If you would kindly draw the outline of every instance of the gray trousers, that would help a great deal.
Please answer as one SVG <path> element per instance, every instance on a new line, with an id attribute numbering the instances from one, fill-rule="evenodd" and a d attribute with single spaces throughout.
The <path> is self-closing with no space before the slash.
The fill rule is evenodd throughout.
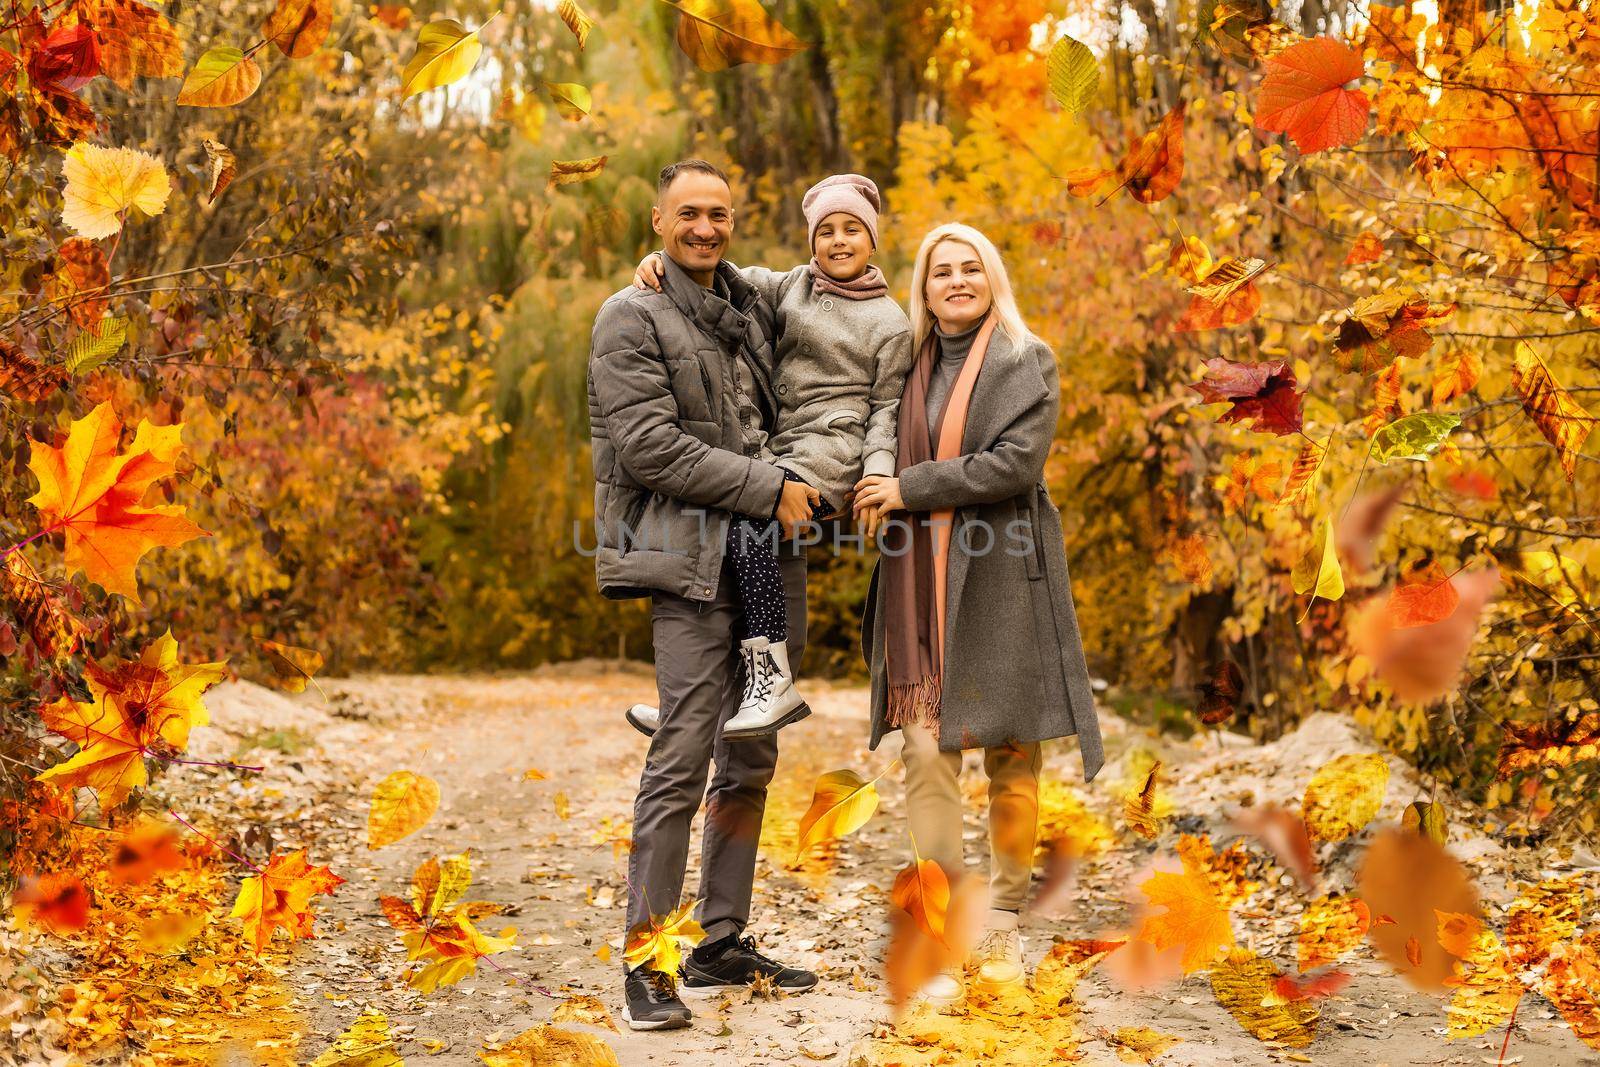
<path id="1" fill-rule="evenodd" d="M 655 593 L 652 600 L 653 639 L 661 721 L 650 745 L 634 808 L 633 845 L 629 861 L 628 929 L 679 906 L 685 875 L 692 821 L 704 796 L 706 809 L 697 918 L 710 940 L 741 932 L 748 923 L 758 845 L 768 787 L 774 775 L 778 751 L 777 735 L 729 744 L 720 737 L 721 725 L 736 713 L 742 697 L 743 678 L 739 647 L 743 616 L 731 568 L 724 563 L 714 601 L 705 604 L 667 593 Z M 780 553 L 779 562 L 786 600 L 789 661 L 798 670 L 806 639 L 806 557 Z"/>

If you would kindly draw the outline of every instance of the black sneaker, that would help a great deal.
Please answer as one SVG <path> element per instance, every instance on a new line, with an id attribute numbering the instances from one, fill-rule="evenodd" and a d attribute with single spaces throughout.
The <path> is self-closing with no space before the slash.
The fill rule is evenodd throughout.
<path id="1" fill-rule="evenodd" d="M 692 1013 L 678 997 L 672 976 L 662 971 L 638 967 L 626 973 L 624 984 L 624 1003 L 623 1017 L 633 1031 L 680 1028 L 690 1025 Z"/>
<path id="2" fill-rule="evenodd" d="M 704 993 L 749 986 L 762 976 L 770 986 L 788 993 L 806 992 L 818 984 L 818 975 L 803 969 L 785 966 L 757 952 L 753 937 L 734 938 L 730 936 L 714 943 L 714 952 L 703 958 L 699 948 L 688 955 L 681 966 L 682 988 L 687 993 Z"/>

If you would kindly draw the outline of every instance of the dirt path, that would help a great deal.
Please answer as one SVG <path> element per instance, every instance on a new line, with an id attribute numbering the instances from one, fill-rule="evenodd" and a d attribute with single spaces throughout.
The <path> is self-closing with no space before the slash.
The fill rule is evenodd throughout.
<path id="1" fill-rule="evenodd" d="M 619 1022 L 625 858 L 609 841 L 627 838 L 633 793 L 647 743 L 620 719 L 626 702 L 655 699 L 652 676 L 644 670 L 604 671 L 589 665 L 514 678 L 370 677 L 324 683 L 331 700 L 285 699 L 247 685 L 223 686 L 212 701 L 217 751 L 249 750 L 267 769 L 254 789 L 276 799 L 279 838 L 285 845 L 307 844 L 349 881 L 318 907 L 318 938 L 295 948 L 292 984 L 304 1022 L 299 1057 L 309 1061 L 369 1005 L 389 1016 L 412 1063 L 476 1064 L 479 1052 L 549 1019 L 563 997 L 599 996 Z M 1078 984 L 1073 1004 L 1008 1030 L 1004 1018 L 943 1020 L 888 1040 L 881 977 L 889 887 L 905 859 L 902 786 L 896 773 L 882 780 L 883 807 L 864 829 L 794 872 L 782 868 L 817 774 L 845 766 L 873 774 L 894 758 L 894 746 L 865 751 L 865 691 L 812 683 L 807 690 L 817 714 L 787 732 L 767 821 L 752 931 L 773 954 L 821 972 L 820 990 L 797 998 L 699 1004 L 695 1028 L 655 1035 L 599 1030 L 624 1065 L 755 1065 L 785 1063 L 1119 1062 L 1113 1036 L 1123 1027 L 1147 1027 L 1179 1039 L 1154 1063 L 1205 1065 L 1301 1062 L 1372 1065 L 1494 1063 L 1505 1031 L 1450 1041 L 1441 1000 L 1412 991 L 1363 947 L 1349 965 L 1354 982 L 1323 1005 L 1316 1041 L 1296 1051 L 1256 1040 L 1219 1006 L 1204 975 L 1156 990 L 1125 993 L 1098 969 Z M 1156 849 L 1117 829 L 1116 758 L 1138 744 L 1152 746 L 1176 769 L 1173 793 L 1178 810 L 1200 812 L 1220 796 L 1256 791 L 1260 802 L 1294 795 L 1301 764 L 1330 757 L 1357 740 L 1311 736 L 1272 752 L 1158 743 L 1119 723 L 1108 723 L 1108 767 L 1100 782 L 1084 788 L 1070 742 L 1049 756 L 1055 818 L 1102 819 L 1115 838 L 1109 851 L 1083 864 L 1074 898 L 1058 920 L 1025 919 L 1030 963 L 1046 953 L 1053 939 L 1100 936 L 1127 918 L 1126 898 Z M 411 873 L 422 860 L 471 848 L 475 883 L 466 898 L 507 905 L 507 914 L 480 923 L 489 932 L 514 924 L 519 948 L 456 985 L 422 996 L 403 983 L 404 951 L 377 904 L 380 894 L 406 895 Z M 374 782 L 397 768 L 435 777 L 443 791 L 439 811 L 423 831 L 374 853 L 365 848 L 367 801 Z M 1541 999 L 1524 999 L 1509 1053 L 1523 1064 L 1600 1063 Z M 1298 915 L 1254 902 L 1234 913 L 1241 939 L 1262 954 L 1291 961 Z M 1464 844 L 1489 900 L 1509 861 L 1481 837 Z M 969 858 L 981 855 L 980 771 L 969 763 Z M 1218 834 L 1223 828 L 1190 815 L 1182 829 Z M 1391 788 L 1387 816 L 1412 799 Z M 1088 814 L 1065 816 L 1072 797 L 1082 797 Z"/>

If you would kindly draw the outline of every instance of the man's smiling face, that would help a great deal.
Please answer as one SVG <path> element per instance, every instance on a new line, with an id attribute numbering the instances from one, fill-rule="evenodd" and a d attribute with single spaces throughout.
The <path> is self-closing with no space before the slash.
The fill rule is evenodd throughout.
<path id="1" fill-rule="evenodd" d="M 665 253 L 701 284 L 708 285 L 717 265 L 723 259 L 733 228 L 733 212 L 730 189 L 726 183 L 714 175 L 698 171 L 688 170 L 679 173 L 661 193 L 658 204 L 652 210 L 652 227 L 662 238 Z"/>

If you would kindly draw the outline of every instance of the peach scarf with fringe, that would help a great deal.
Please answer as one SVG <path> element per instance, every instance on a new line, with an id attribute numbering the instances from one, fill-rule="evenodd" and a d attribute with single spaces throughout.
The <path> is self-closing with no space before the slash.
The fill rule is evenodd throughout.
<path id="1" fill-rule="evenodd" d="M 883 569 L 888 683 L 887 727 L 894 728 L 916 722 L 938 732 L 941 707 L 947 591 L 948 554 L 953 524 L 954 508 L 937 508 L 924 513 L 911 513 L 900 523 L 890 523 L 883 534 Z M 929 460 L 948 460 L 960 456 L 971 395 L 997 321 L 992 313 L 983 324 L 953 385 L 939 421 L 936 443 L 930 436 L 926 404 L 933 367 L 940 354 L 936 330 L 928 334 L 908 377 L 897 420 L 897 477 L 904 469 Z"/>

